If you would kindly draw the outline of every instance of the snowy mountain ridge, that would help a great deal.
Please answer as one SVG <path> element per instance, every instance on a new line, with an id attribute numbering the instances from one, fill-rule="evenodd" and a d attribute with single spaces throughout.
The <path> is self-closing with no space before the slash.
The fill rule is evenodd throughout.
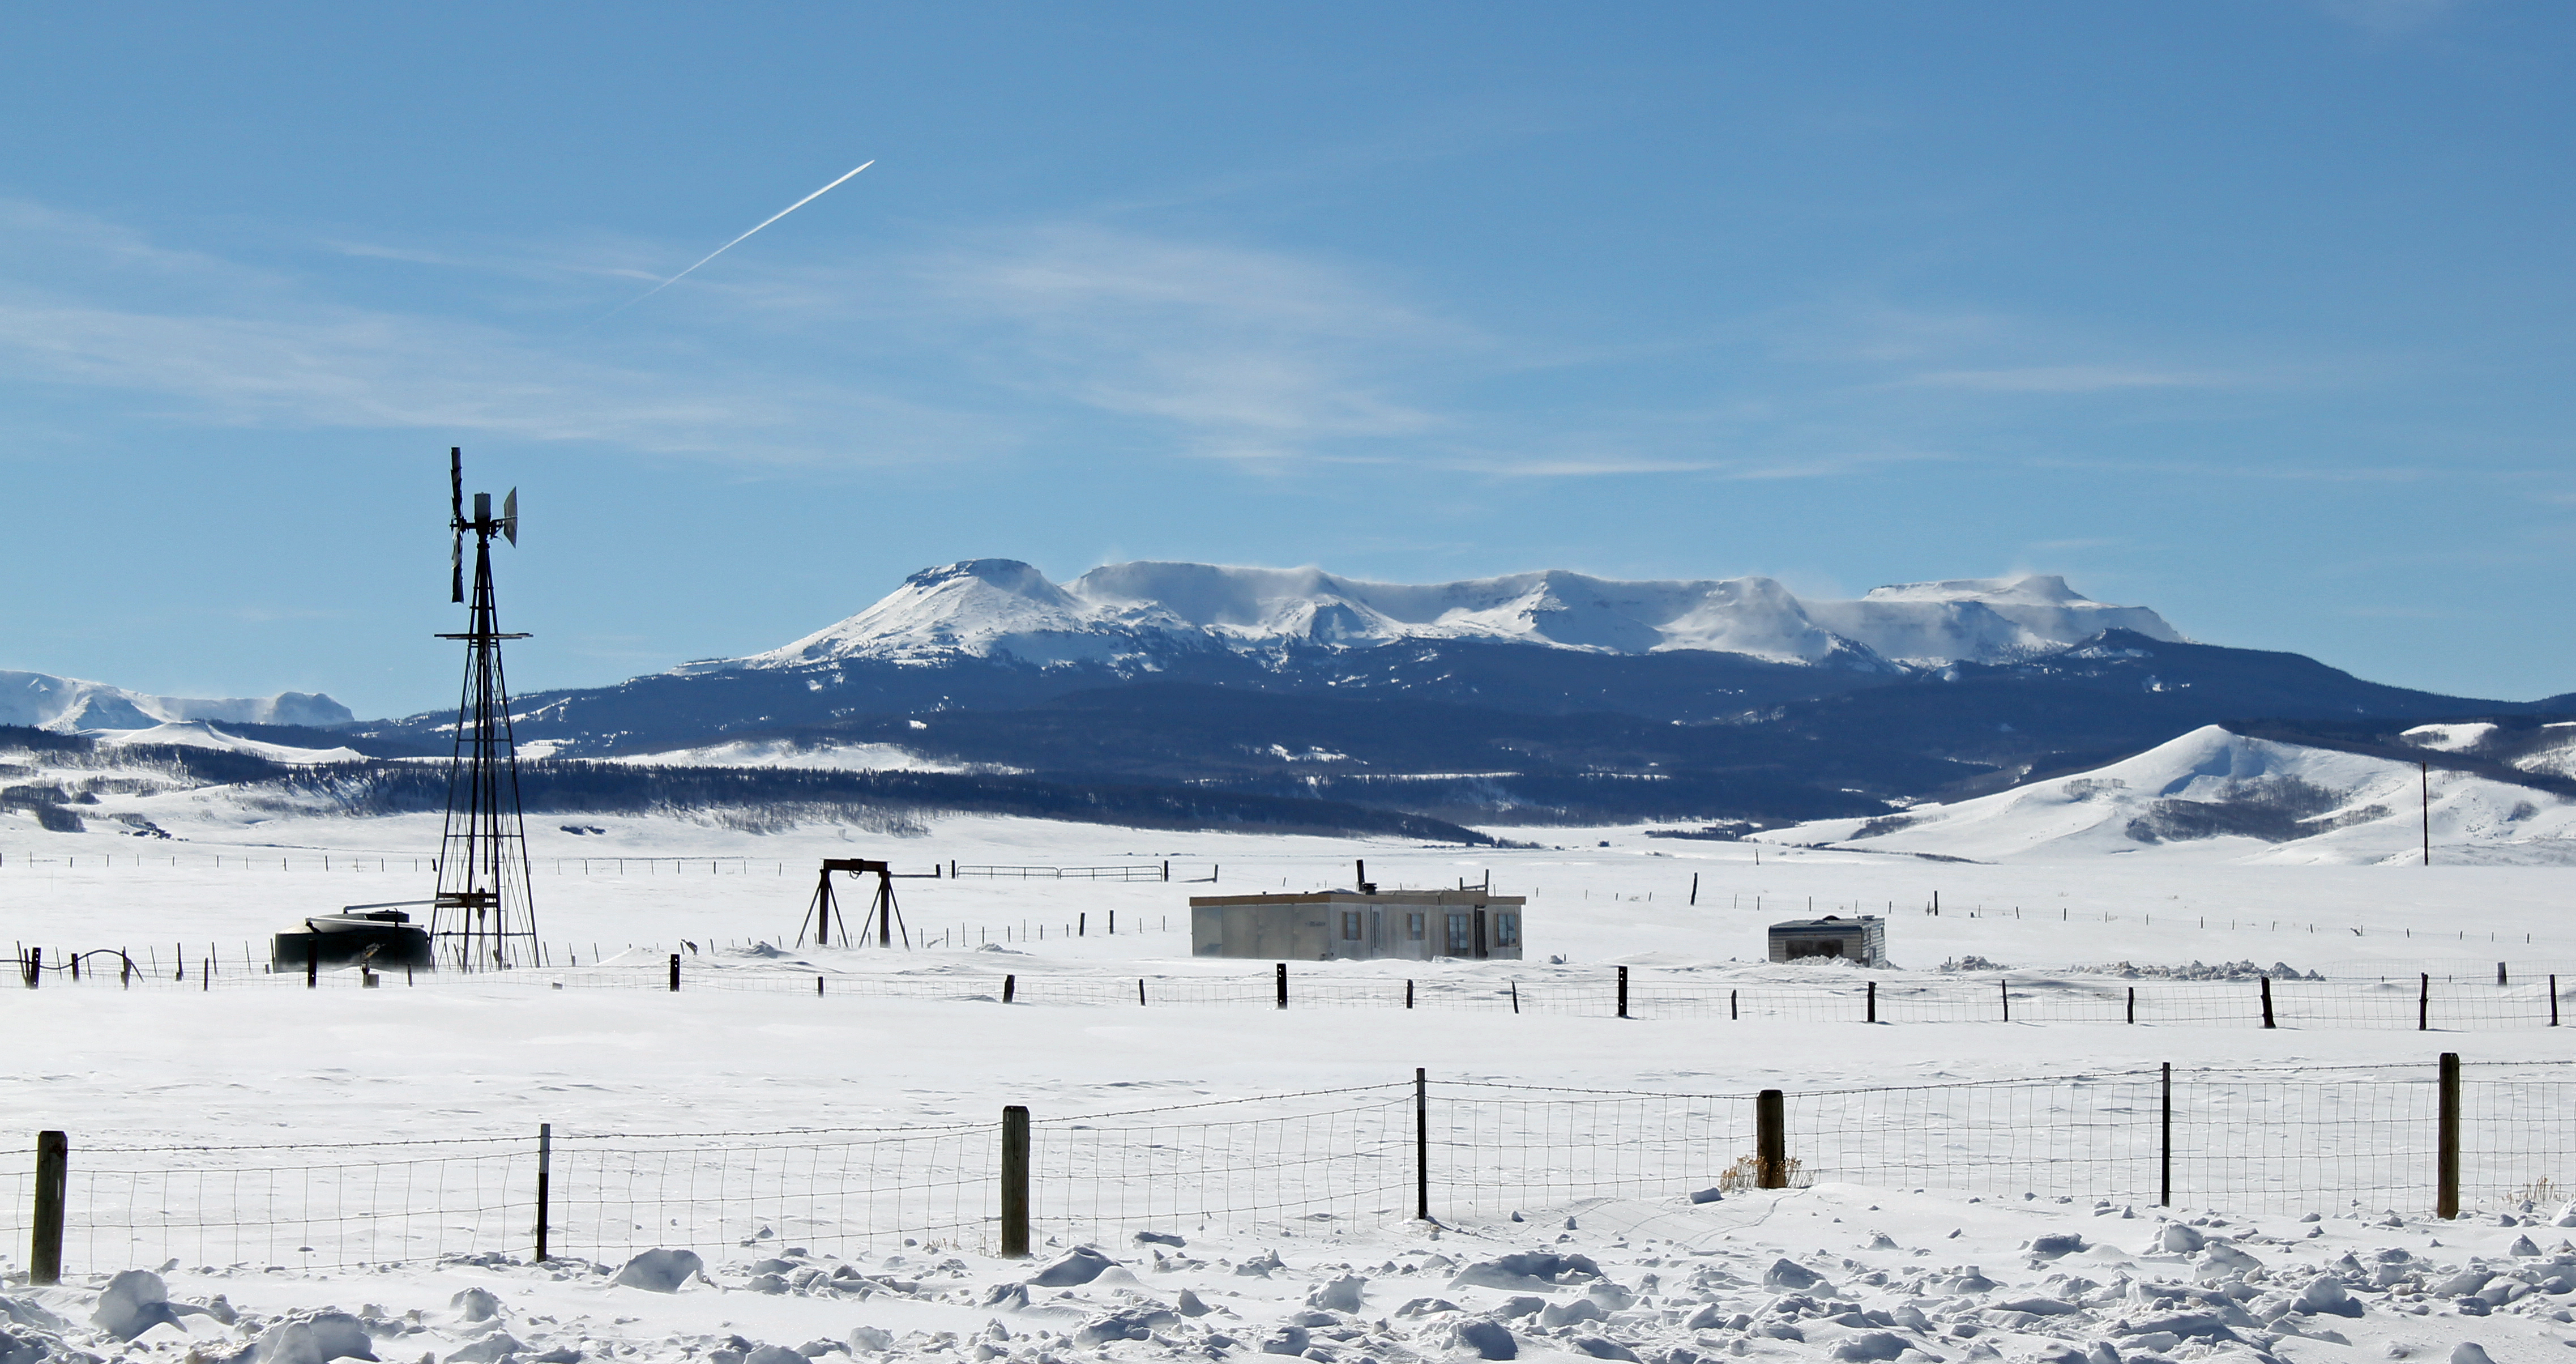
<path id="1" fill-rule="evenodd" d="M 198 721 L 326 727 L 354 723 L 354 714 L 327 695 L 286 691 L 267 698 L 198 699 L 149 695 L 98 682 L 25 671 L 0 671 L 0 724 L 64 732 L 149 730 L 165 724 Z"/>
<path id="2" fill-rule="evenodd" d="M 1852 600 L 1801 598 L 1769 577 L 1676 581 L 1619 581 L 1554 570 L 1425 585 L 1367 582 L 1310 568 L 1272 569 L 1144 561 L 1101 566 L 1061 586 L 1019 560 L 979 559 L 924 570 L 860 613 L 780 648 L 748 657 L 683 664 L 679 673 L 811 667 L 848 659 L 933 663 L 965 657 L 1006 659 L 1032 665 L 1096 663 L 1176 651 L 1258 652 L 1300 645 L 1357 648 L 1411 641 L 1476 640 L 1615 654 L 1705 650 L 1788 664 L 1833 664 L 1870 670 L 2012 661 L 2121 627 L 2164 642 L 2183 638 L 2154 610 L 2092 602 L 2050 575 L 1893 585 Z"/>
<path id="3" fill-rule="evenodd" d="M 2054 860 L 2172 848 L 2196 859 L 2278 863 L 2411 864 L 2421 856 L 2425 834 L 2446 864 L 2576 865 L 2576 799 L 2449 768 L 2424 771 L 2411 762 L 2242 736 L 2220 725 L 2206 725 L 2136 755 L 2094 769 L 1951 803 L 1917 805 L 1900 814 L 1864 819 L 1815 821 L 1758 835 L 1767 841 L 1965 858 L 1977 861 Z"/>

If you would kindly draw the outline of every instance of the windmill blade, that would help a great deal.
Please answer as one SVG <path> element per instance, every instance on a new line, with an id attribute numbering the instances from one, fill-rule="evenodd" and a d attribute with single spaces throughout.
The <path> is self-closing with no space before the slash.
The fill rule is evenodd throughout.
<path id="1" fill-rule="evenodd" d="M 501 523 L 501 527 L 508 542 L 515 547 L 517 540 L 518 518 L 516 489 L 514 487 L 505 495 Z"/>
<path id="2" fill-rule="evenodd" d="M 452 601 L 460 604 L 465 601 L 462 567 L 462 542 L 461 531 L 457 531 L 452 537 L 451 558 L 452 584 Z"/>
<path id="3" fill-rule="evenodd" d="M 460 447 L 451 447 L 451 521 L 461 521 L 463 513 L 463 502 Z"/>

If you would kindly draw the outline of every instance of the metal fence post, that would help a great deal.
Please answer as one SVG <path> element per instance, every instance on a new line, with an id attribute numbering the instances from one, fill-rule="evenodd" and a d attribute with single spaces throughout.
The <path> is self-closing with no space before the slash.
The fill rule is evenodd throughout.
<path id="1" fill-rule="evenodd" d="M 1028 1107 L 1013 1105 L 1003 1108 L 1001 1163 L 1001 1256 L 1005 1258 L 1026 1258 L 1030 1252 L 1030 1216 L 1029 1193 L 1030 1152 L 1030 1120 Z"/>
<path id="2" fill-rule="evenodd" d="M 1873 980 L 1866 983 L 1866 1022 L 1874 1024 L 1878 1021 L 1877 994 L 1877 982 Z"/>
<path id="3" fill-rule="evenodd" d="M 67 1136 L 63 1131 L 49 1130 L 38 1133 L 31 1250 L 29 1260 L 31 1285 L 54 1286 L 60 1283 L 67 1183 Z"/>
<path id="4" fill-rule="evenodd" d="M 1416 1192 L 1417 1220 L 1430 1221 L 1428 1161 L 1429 1145 L 1426 1070 L 1417 1066 L 1415 1076 L 1415 1120 Z"/>
<path id="5" fill-rule="evenodd" d="M 2173 1115 L 2172 1067 L 2170 1062 L 2161 1063 L 2161 1116 L 2159 1206 L 2171 1207 L 2172 1191 L 2173 1146 L 2172 1141 Z"/>
<path id="6" fill-rule="evenodd" d="M 549 1257 L 548 1229 L 550 1202 L 551 1123 L 540 1123 L 536 1185 L 535 1261 L 543 1264 Z"/>
<path id="7" fill-rule="evenodd" d="M 668 966 L 668 988 L 670 992 L 678 992 L 681 988 L 681 960 L 679 952 L 669 953 Z"/>
<path id="8" fill-rule="evenodd" d="M 2275 1021 L 2271 978 L 2265 976 L 2260 979 L 2260 988 L 2262 1027 L 2266 1029 L 2275 1029 Z"/>
<path id="9" fill-rule="evenodd" d="M 2560 1012 L 2558 982 L 2558 977 L 2553 973 L 2547 977 L 2549 1001 L 2549 1026 L 2554 1027 L 2560 1026 Z"/>
<path id="10" fill-rule="evenodd" d="M 2419 977 L 2419 1031 L 2429 1030 L 2429 973 L 2422 973 Z"/>
<path id="11" fill-rule="evenodd" d="M 1768 1088 L 1759 1092 L 1756 1103 L 1757 1139 L 1757 1188 L 1778 1189 L 1787 1187 L 1787 1161 L 1785 1135 L 1785 1103 L 1783 1091 Z"/>
<path id="12" fill-rule="evenodd" d="M 1623 1019 L 1629 1018 L 1629 968 L 1623 965 L 1617 967 L 1617 1001 L 1616 1016 Z"/>
<path id="13" fill-rule="evenodd" d="M 2441 1053 L 2439 1061 L 2436 1217 L 2444 1219 L 2457 1218 L 2459 1210 L 2459 1155 L 2460 1061 L 2457 1053 Z"/>
<path id="14" fill-rule="evenodd" d="M 1287 1010 L 1289 998 L 1288 971 L 1286 963 L 1276 963 L 1275 973 L 1276 991 L 1276 1007 L 1281 1010 Z"/>

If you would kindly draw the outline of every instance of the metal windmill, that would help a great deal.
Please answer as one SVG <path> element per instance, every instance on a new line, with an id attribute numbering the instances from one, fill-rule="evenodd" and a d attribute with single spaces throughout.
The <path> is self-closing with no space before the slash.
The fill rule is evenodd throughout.
<path id="1" fill-rule="evenodd" d="M 496 533 L 515 546 L 518 526 L 516 490 L 508 492 L 496 517 L 490 493 L 476 493 L 468 517 L 462 483 L 460 449 L 451 448 L 452 599 L 466 604 L 463 543 L 470 532 L 476 544 L 468 631 L 436 636 L 467 641 L 468 655 L 459 708 L 431 929 L 432 945 L 440 964 L 468 971 L 537 964 L 529 870 L 509 706 L 499 643 L 529 636 L 497 629 L 490 550 Z"/>

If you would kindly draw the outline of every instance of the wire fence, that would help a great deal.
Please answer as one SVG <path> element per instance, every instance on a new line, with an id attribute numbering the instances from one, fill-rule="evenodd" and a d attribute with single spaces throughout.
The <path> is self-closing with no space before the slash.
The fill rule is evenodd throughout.
<path id="1" fill-rule="evenodd" d="M 1489 964 L 1461 970 L 1445 964 L 1426 978 L 1345 974 L 1328 965 L 1289 968 L 1284 999 L 1294 1008 L 1433 1009 L 1660 1020 L 1761 1020 L 1802 1022 L 2095 1024 L 2466 1031 L 2556 1027 L 2576 1000 L 2576 977 L 2563 987 L 2556 975 L 2493 984 L 2438 981 L 2429 974 L 2390 980 L 2139 981 L 2071 975 L 1889 977 L 1733 984 L 1615 967 L 1581 972 L 1547 970 L 1526 978 Z M 1203 972 L 1129 976 L 1083 971 L 1004 972 L 962 962 L 906 971 L 875 969 L 836 950 L 819 964 L 772 949 L 729 956 L 682 954 L 676 979 L 686 990 L 1090 1007 L 1281 1007 L 1283 963 L 1262 974 Z M 22 948 L 17 963 L 21 985 L 199 989 L 365 987 L 370 973 L 358 968 L 317 971 L 209 970 L 205 961 L 177 969 L 112 950 L 53 957 Z M 398 971 L 373 972 L 377 983 L 403 986 L 477 984 L 547 988 L 671 990 L 675 977 L 669 954 L 628 953 L 658 960 L 470 974 Z"/>
<path id="2" fill-rule="evenodd" d="M 1008 1136 L 994 1123 L 662 1134 L 550 1132 L 547 1138 L 252 1146 L 74 1146 L 62 1182 L 63 1264 L 87 1274 L 158 1265 L 298 1271 L 535 1254 L 541 1220 L 550 1254 L 613 1263 L 646 1248 L 802 1246 L 846 1253 L 909 1242 L 992 1251 L 999 1242 Z M 1034 1230 L 1065 1241 L 1118 1241 L 1137 1231 L 1349 1236 L 1411 1219 L 1488 1222 L 1603 1198 L 1696 1203 L 1763 1184 L 1760 1096 L 1573 1089 L 1419 1077 L 1415 1082 L 1211 1101 L 1031 1122 L 1025 1155 Z M 2434 1210 L 2443 1195 L 2441 1068 L 2419 1065 L 2296 1069 L 2138 1069 L 1989 1082 L 1818 1090 L 1779 1096 L 1780 1188 L 1834 1182 L 1987 1196 L 2215 1207 L 2246 1211 Z M 2456 1066 L 2457 1206 L 2466 1211 L 2562 1201 L 2576 1166 L 2576 1079 L 2564 1064 L 2488 1063 Z M 0 1233 L 28 1245 L 41 1173 L 0 1176 Z"/>

